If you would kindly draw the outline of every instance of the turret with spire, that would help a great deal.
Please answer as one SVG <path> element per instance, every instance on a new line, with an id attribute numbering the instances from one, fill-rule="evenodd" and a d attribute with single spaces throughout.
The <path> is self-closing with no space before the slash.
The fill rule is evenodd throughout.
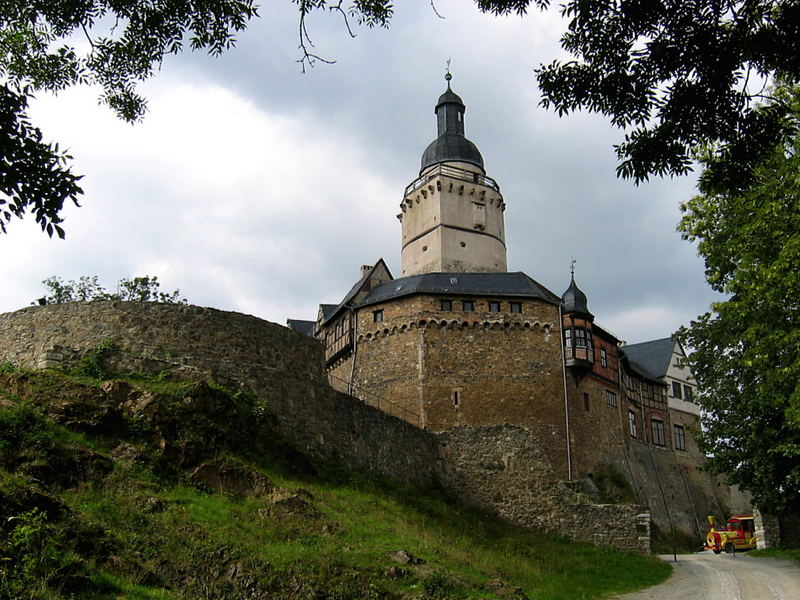
<path id="1" fill-rule="evenodd" d="M 430 272 L 506 272 L 507 266 L 503 213 L 505 206 L 498 184 L 486 175 L 483 159 L 476 145 L 465 137 L 464 115 L 466 108 L 462 100 L 451 88 L 452 76 L 448 68 L 446 75 L 447 88 L 439 98 L 435 108 L 437 120 L 437 137 L 423 152 L 419 177 L 406 188 L 398 217 L 402 224 L 402 274 L 406 276 Z"/>
<path id="2" fill-rule="evenodd" d="M 593 325 L 594 317 L 588 310 L 588 300 L 586 294 L 579 289 L 575 281 L 575 260 L 573 259 L 570 266 L 571 278 L 570 285 L 562 296 L 562 306 L 565 358 L 567 367 L 585 367 L 590 368 L 594 360 L 594 354 Z"/>

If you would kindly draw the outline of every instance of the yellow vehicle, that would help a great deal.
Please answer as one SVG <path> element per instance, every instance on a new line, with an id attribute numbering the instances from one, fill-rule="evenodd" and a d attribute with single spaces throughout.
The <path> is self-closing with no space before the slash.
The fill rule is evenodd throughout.
<path id="1" fill-rule="evenodd" d="M 754 520 L 752 515 L 740 515 L 731 517 L 727 522 L 725 529 L 717 530 L 715 526 L 715 516 L 708 516 L 710 530 L 707 536 L 704 548 L 718 554 L 723 550 L 727 553 L 745 550 L 755 549 L 757 540 L 754 529 Z"/>

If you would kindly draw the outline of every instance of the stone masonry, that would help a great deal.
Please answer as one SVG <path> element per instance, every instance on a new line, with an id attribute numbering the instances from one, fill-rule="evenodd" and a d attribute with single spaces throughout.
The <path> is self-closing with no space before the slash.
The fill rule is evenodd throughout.
<path id="1" fill-rule="evenodd" d="M 547 426 L 514 427 L 504 425 L 457 427 L 437 435 L 332 389 L 327 382 L 321 345 L 312 340 L 281 326 L 246 315 L 191 306 L 125 302 L 93 302 L 34 307 L 0 315 L 0 360 L 31 368 L 51 366 L 61 359 L 78 356 L 110 339 L 120 348 L 112 355 L 117 368 L 157 372 L 168 369 L 196 377 L 211 377 L 228 386 L 241 386 L 269 402 L 287 439 L 316 458 L 335 461 L 346 467 L 386 476 L 393 480 L 420 487 L 441 487 L 463 502 L 494 513 L 512 523 L 634 551 L 649 551 L 649 518 L 641 507 L 592 504 L 562 484 L 559 469 L 548 459 L 551 431 Z"/>

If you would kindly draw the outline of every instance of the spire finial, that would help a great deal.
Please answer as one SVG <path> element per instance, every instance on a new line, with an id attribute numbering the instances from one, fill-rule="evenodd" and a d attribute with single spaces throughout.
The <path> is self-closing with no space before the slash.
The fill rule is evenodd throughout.
<path id="1" fill-rule="evenodd" d="M 450 72 L 450 68 L 451 58 L 447 58 L 449 59 L 446 62 L 446 72 L 445 79 L 447 82 L 448 89 L 450 89 L 450 82 L 452 78 L 452 74 Z"/>
<path id="2" fill-rule="evenodd" d="M 574 257 L 571 257 L 570 266 L 571 278 L 574 279 L 574 274 L 575 270 L 576 260 Z"/>

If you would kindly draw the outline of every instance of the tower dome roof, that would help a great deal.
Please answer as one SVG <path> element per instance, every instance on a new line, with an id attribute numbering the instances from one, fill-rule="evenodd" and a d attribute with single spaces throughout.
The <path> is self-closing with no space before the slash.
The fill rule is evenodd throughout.
<path id="1" fill-rule="evenodd" d="M 575 282 L 573 273 L 569 287 L 562 296 L 563 310 L 564 313 L 580 313 L 591 316 L 591 314 L 588 309 L 588 302 L 586 294 L 578 288 Z"/>
<path id="2" fill-rule="evenodd" d="M 463 162 L 475 165 L 485 172 L 483 159 L 476 145 L 464 136 L 464 118 L 465 106 L 461 98 L 450 87 L 451 74 L 447 73 L 447 89 L 439 98 L 435 108 L 435 113 L 437 117 L 438 137 L 426 148 L 422 155 L 420 172 L 433 165 L 445 162 Z"/>
<path id="3" fill-rule="evenodd" d="M 435 164 L 446 162 L 463 162 L 473 164 L 484 170 L 483 158 L 475 144 L 460 134 L 444 134 L 429 144 L 423 153 L 421 161 L 421 171 Z"/>

